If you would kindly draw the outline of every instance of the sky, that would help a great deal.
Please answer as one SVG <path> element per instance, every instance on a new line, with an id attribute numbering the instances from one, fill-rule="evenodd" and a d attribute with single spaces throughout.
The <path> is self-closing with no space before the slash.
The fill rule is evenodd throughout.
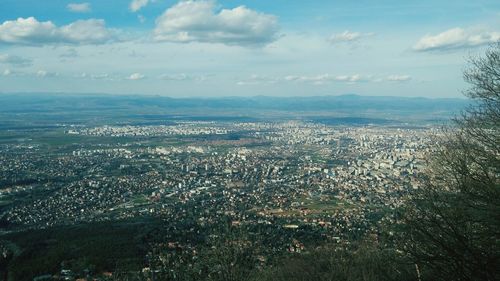
<path id="1" fill-rule="evenodd" d="M 451 1 L 429 0 L 356 0 L 319 0 L 315 1 L 283 0 L 105 0 L 68 1 L 64 0 L 0 0 L 0 93 L 36 92 L 129 94 L 160 95 L 178 97 L 258 96 L 308 96 L 353 94 L 378 96 L 462 97 L 462 91 L 467 87 L 462 78 L 468 57 L 481 54 L 489 44 L 500 41 L 500 0 L 457 0 Z"/>

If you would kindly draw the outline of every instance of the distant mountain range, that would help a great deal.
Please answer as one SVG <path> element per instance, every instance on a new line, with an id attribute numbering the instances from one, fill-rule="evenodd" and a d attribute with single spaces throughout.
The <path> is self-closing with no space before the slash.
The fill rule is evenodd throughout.
<path id="1" fill-rule="evenodd" d="M 384 120 L 445 120 L 458 113 L 470 104 L 470 100 L 449 98 L 441 98 L 437 99 L 379 96 L 342 95 L 338 96 L 284 97 L 257 96 L 251 97 L 188 98 L 175 98 L 159 96 L 100 95 L 52 94 L 40 94 L 0 94 L 0 119 L 13 114 L 29 113 L 33 115 L 53 115 L 69 116 L 74 115 L 130 117 L 137 116 L 147 120 L 171 117 L 181 118 L 186 116 L 196 118 L 211 116 L 227 117 L 270 118 L 307 118 L 320 119 L 324 117 L 373 118 Z"/>

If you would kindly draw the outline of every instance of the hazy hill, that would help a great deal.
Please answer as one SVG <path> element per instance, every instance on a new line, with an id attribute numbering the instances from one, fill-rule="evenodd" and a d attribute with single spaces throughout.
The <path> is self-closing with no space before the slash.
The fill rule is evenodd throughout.
<path id="1" fill-rule="evenodd" d="M 0 123 L 11 122 L 14 115 L 18 118 L 33 118 L 37 121 L 48 120 L 63 122 L 63 121 L 110 120 L 120 122 L 138 122 L 146 120 L 150 122 L 175 118 L 187 118 L 193 120 L 203 120 L 217 118 L 238 117 L 240 121 L 271 118 L 310 119 L 328 123 L 337 123 L 338 119 L 332 121 L 327 118 L 347 118 L 341 120 L 355 123 L 359 121 L 363 122 L 373 120 L 393 120 L 406 122 L 421 121 L 440 122 L 447 119 L 457 113 L 468 105 L 470 101 L 463 99 L 441 99 L 347 95 L 336 96 L 282 97 L 257 96 L 253 97 L 188 98 L 174 98 L 159 96 L 88 95 L 52 94 L 36 93 L 38 94 L 0 94 Z"/>

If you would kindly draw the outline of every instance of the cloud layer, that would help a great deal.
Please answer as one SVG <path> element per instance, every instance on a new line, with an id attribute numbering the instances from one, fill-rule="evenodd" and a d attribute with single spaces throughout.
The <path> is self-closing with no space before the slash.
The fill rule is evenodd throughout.
<path id="1" fill-rule="evenodd" d="M 219 43 L 230 45 L 253 45 L 255 46 L 268 44 L 277 38 L 278 26 L 276 16 L 262 13 L 252 10 L 244 6 L 240 6 L 233 9 L 223 9 L 217 12 L 214 1 L 182 1 L 165 11 L 156 21 L 156 28 L 154 31 L 154 38 L 158 41 L 184 42 L 196 42 Z"/>
<path id="2" fill-rule="evenodd" d="M 435 35 L 427 35 L 423 37 L 414 45 L 413 49 L 417 51 L 434 51 L 456 49 L 474 47 L 488 44 L 496 42 L 500 40 L 500 32 L 484 31 L 477 31 L 467 30 L 460 28 L 454 28 Z"/>
<path id="3" fill-rule="evenodd" d="M 28 45 L 34 45 L 55 44 L 59 43 L 66 44 L 100 44 L 108 42 L 114 38 L 112 31 L 106 28 L 104 20 L 100 19 L 79 20 L 64 26 L 58 27 L 50 21 L 42 22 L 33 17 L 27 18 L 19 18 L 16 20 L 3 22 L 0 26 L 0 43 L 4 43 Z"/>
<path id="4" fill-rule="evenodd" d="M 22 67 L 26 67 L 32 65 L 32 60 L 30 59 L 25 58 L 13 55 L 5 54 L 0 54 L 0 64 L 7 64 L 13 66 Z"/>
<path id="5" fill-rule="evenodd" d="M 407 75 L 395 74 L 384 77 L 379 75 L 362 75 L 358 74 L 346 75 L 334 75 L 327 73 L 323 74 L 315 75 L 289 75 L 282 78 L 271 77 L 259 75 L 253 75 L 248 79 L 237 81 L 237 85 L 253 85 L 274 84 L 280 82 L 296 82 L 307 83 L 315 85 L 324 85 L 336 82 L 337 83 L 346 83 L 351 84 L 364 82 L 406 82 L 412 80 L 411 76 Z"/>

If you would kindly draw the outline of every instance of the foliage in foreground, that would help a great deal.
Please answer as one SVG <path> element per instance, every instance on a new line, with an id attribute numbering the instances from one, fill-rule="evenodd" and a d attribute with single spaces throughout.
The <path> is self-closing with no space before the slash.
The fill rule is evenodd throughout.
<path id="1" fill-rule="evenodd" d="M 500 80 L 500 42 L 489 48 L 484 57 L 472 58 L 470 62 L 471 66 L 465 73 L 465 79 L 472 87 L 464 93 L 476 103 L 455 120 L 455 127 L 446 131 L 445 137 L 441 138 L 438 153 L 433 159 L 426 186 L 416 194 L 404 214 L 404 223 L 406 230 L 401 237 L 402 247 L 413 261 L 433 273 L 433 280 L 499 280 L 499 273 L 500 255 Z"/>

